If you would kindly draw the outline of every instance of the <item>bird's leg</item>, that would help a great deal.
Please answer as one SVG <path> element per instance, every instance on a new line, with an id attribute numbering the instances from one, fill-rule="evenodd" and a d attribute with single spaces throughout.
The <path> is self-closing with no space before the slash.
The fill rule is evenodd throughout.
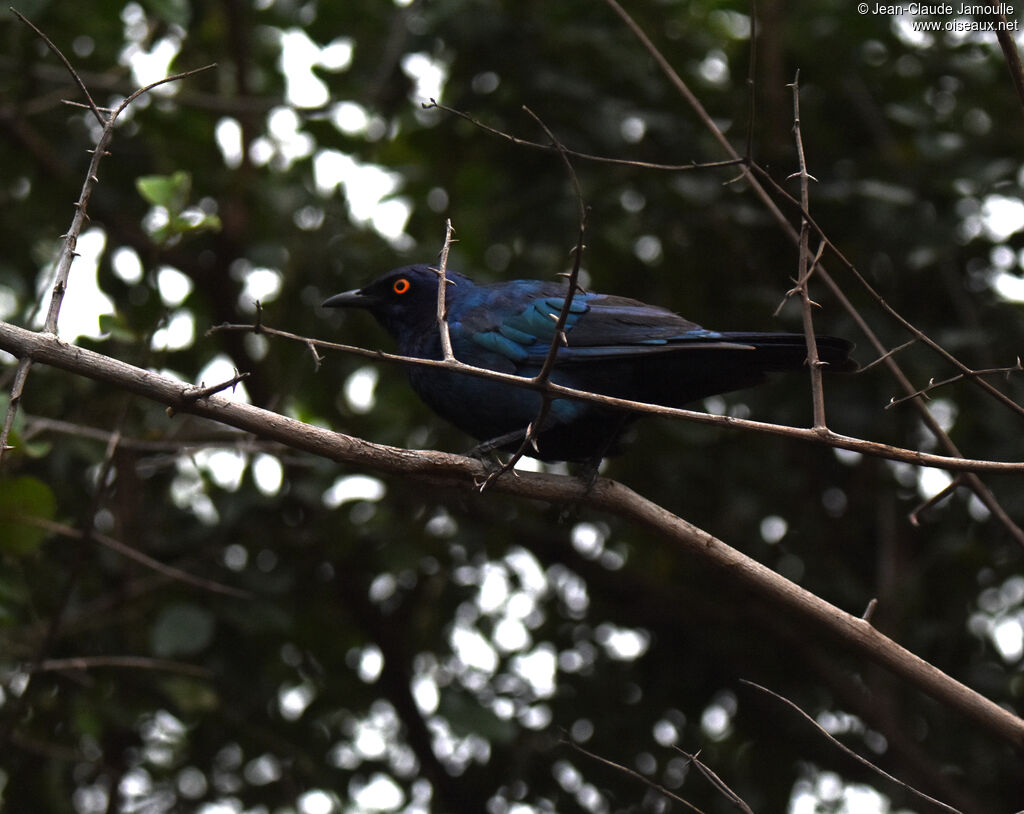
<path id="1" fill-rule="evenodd" d="M 636 417 L 628 413 L 622 413 L 614 431 L 609 433 L 606 440 L 595 454 L 580 462 L 572 473 L 586 484 L 587 495 L 594 486 L 599 475 L 600 466 L 605 457 L 612 453 L 616 444 L 629 421 Z"/>
<path id="2" fill-rule="evenodd" d="M 593 487 L 599 475 L 600 466 L 604 458 L 605 449 L 602 452 L 587 459 L 579 462 L 570 466 L 570 473 L 585 483 L 588 495 Z"/>
<path id="3" fill-rule="evenodd" d="M 526 435 L 527 431 L 525 428 L 501 435 L 483 442 L 475 446 L 466 453 L 467 456 L 483 460 L 484 457 L 505 447 L 510 444 L 517 443 L 521 443 Z"/>

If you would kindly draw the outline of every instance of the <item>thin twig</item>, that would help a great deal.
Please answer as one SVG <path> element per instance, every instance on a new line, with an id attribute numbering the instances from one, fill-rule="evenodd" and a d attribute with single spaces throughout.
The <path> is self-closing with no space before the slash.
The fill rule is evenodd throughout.
<path id="1" fill-rule="evenodd" d="M 1024 106 L 1024 68 L 1014 37 L 1010 34 L 1008 21 L 1004 14 L 997 15 L 996 36 L 1005 58 L 1008 69 L 1016 91 L 1023 108 Z"/>
<path id="2" fill-rule="evenodd" d="M 890 357 L 915 344 L 919 340 L 912 338 L 903 343 L 887 351 L 867 364 L 861 365 L 857 372 L 858 374 L 862 374 L 883 362 Z"/>
<path id="3" fill-rule="evenodd" d="M 709 162 L 691 162 L 684 164 L 667 164 L 603 156 L 580 152 L 563 147 L 565 154 L 571 158 L 598 163 L 644 169 L 675 172 L 736 166 L 745 162 L 740 158 Z M 550 143 L 543 143 L 521 138 L 493 127 L 460 110 L 442 104 L 433 99 L 421 105 L 425 109 L 437 109 L 463 119 L 484 132 L 502 139 L 516 146 L 551 152 L 558 152 L 558 148 Z"/>
<path id="4" fill-rule="evenodd" d="M 816 233 L 847 271 L 851 273 L 858 283 L 887 314 L 896 321 L 916 339 L 924 344 L 1007 408 L 1024 417 L 1024 407 L 984 380 L 971 377 L 974 371 L 899 313 L 888 302 L 868 281 L 859 270 L 829 238 L 813 217 L 765 170 L 755 163 L 749 167 L 757 176 L 765 181 L 788 202 L 797 208 Z M 835 292 L 838 288 L 826 271 L 823 264 L 818 264 L 818 275 Z M 884 348 L 863 320 L 858 320 L 859 325 L 880 351 Z M 854 312 L 853 306 L 843 304 L 855 319 L 860 316 Z M 891 360 L 886 361 L 891 370 L 899 367 Z M 912 385 L 907 388 L 908 393 L 916 392 Z M 848 299 L 839 301 L 848 303 Z"/>
<path id="5" fill-rule="evenodd" d="M 70 539 L 93 542 L 103 546 L 171 580 L 196 587 L 209 592 L 241 599 L 252 599 L 253 595 L 249 592 L 208 579 L 196 576 L 180 569 L 163 563 L 132 547 L 114 538 L 94 530 L 87 534 L 79 529 L 57 522 L 34 516 L 18 517 L 19 522 L 37 527 Z"/>
<path id="6" fill-rule="evenodd" d="M 439 266 L 436 270 L 439 276 L 437 299 L 437 321 L 440 337 L 443 359 L 448 361 L 455 360 L 451 340 L 446 298 L 448 284 L 454 284 L 447 277 L 447 270 L 449 255 L 455 232 L 450 217 L 446 222 L 446 230 L 444 242 L 440 253 Z"/>
<path id="7" fill-rule="evenodd" d="M 756 83 L 755 78 L 757 66 L 757 45 L 760 34 L 757 24 L 758 15 L 755 1 L 751 3 L 749 43 L 747 86 L 748 104 L 748 116 L 745 153 L 744 158 L 747 163 L 753 160 L 753 144 L 756 116 Z"/>
<path id="8" fill-rule="evenodd" d="M 703 424 L 747 430 L 812 442 L 886 459 L 951 471 L 1019 473 L 1024 471 L 1024 462 L 1006 462 L 965 458 L 962 454 L 946 456 L 902 448 L 834 432 L 765 422 L 629 400 L 576 389 L 550 382 L 537 383 L 532 379 L 466 364 L 456 360 L 452 362 L 412 357 L 310 338 L 264 326 L 261 331 L 267 335 L 314 346 L 323 351 L 336 351 L 376 360 L 444 369 L 529 389 L 549 392 L 554 396 L 592 402 L 617 410 L 684 419 Z M 251 325 L 223 324 L 211 328 L 210 332 L 233 331 L 243 332 L 253 330 Z M 4 332 L 18 333 L 21 329 L 0 323 L 0 349 L 5 349 Z"/>
<path id="9" fill-rule="evenodd" d="M 93 191 L 99 180 L 98 171 L 102 158 L 108 155 L 107 147 L 112 139 L 114 126 L 119 115 L 141 95 L 162 84 L 186 78 L 213 67 L 212 65 L 163 78 L 133 92 L 109 115 L 104 115 L 96 105 L 82 79 L 68 59 L 44 33 L 16 9 L 11 8 L 12 13 L 35 32 L 62 62 L 86 98 L 89 108 L 103 128 L 95 147 L 90 151 L 91 157 L 78 199 L 73 206 L 75 210 L 70 227 L 62 237 L 63 243 L 56 262 L 52 292 L 44 324 L 44 331 L 56 335 L 58 330 L 58 320 L 76 251 L 77 241 L 88 218 L 88 205 Z M 0 465 L 10 447 L 8 443 L 24 384 L 31 367 L 31 360 L 23 359 L 20 364 L 15 384 L 0 433 Z"/>
<path id="10" fill-rule="evenodd" d="M 745 161 L 736 152 L 700 101 L 662 53 L 654 44 L 644 31 L 616 0 L 605 0 L 606 4 L 614 11 L 643 45 L 676 90 L 685 100 L 714 138 L 727 152 L 732 160 L 738 163 L 744 176 L 748 176 L 749 172 Z"/>
<path id="11" fill-rule="evenodd" d="M 668 798 L 681 804 L 690 810 L 699 814 L 703 814 L 701 809 L 640 773 L 616 762 L 592 752 L 584 748 L 574 741 L 570 740 L 563 741 L 577 752 L 597 762 L 601 763 L 637 780 Z"/>
<path id="12" fill-rule="evenodd" d="M 139 97 L 162 85 L 184 80 L 217 67 L 217 63 L 209 63 L 209 64 L 193 69 L 164 77 L 136 90 L 127 97 L 114 111 L 111 118 L 114 120 L 129 106 Z"/>
<path id="13" fill-rule="evenodd" d="M 25 686 L 14 700 L 6 721 L 0 724 L 0 749 L 6 749 L 21 715 L 21 711 L 28 703 L 33 682 L 32 668 L 42 663 L 56 641 L 70 607 L 75 590 L 86 565 L 87 552 L 92 549 L 88 545 L 95 531 L 94 521 L 102 502 L 102 497 L 111 486 L 112 480 L 108 477 L 111 473 L 120 435 L 115 431 L 109 438 L 104 457 L 95 481 L 96 488 L 82 517 L 81 540 L 85 545 L 78 546 L 72 561 L 72 566 L 67 570 L 55 609 L 45 624 L 45 630 L 32 657 Z M 123 421 L 126 409 L 122 408 L 117 424 Z"/>
<path id="14" fill-rule="evenodd" d="M 677 751 L 686 757 L 711 784 L 722 795 L 745 814 L 755 814 L 749 805 L 716 773 L 699 758 L 699 753 L 691 754 L 676 746 Z"/>
<path id="15" fill-rule="evenodd" d="M 238 384 L 250 376 L 250 372 L 240 372 L 236 370 L 234 375 L 230 378 L 222 382 L 208 386 L 204 384 L 192 387 L 187 393 L 186 398 L 191 401 L 207 398 L 212 395 L 230 389 L 234 391 Z"/>
<path id="16" fill-rule="evenodd" d="M 165 659 L 137 656 L 84 656 L 55 659 L 47 659 L 34 666 L 32 672 L 75 671 L 90 670 L 100 668 L 120 668 L 154 670 L 174 673 L 202 678 L 211 678 L 214 674 L 206 668 L 199 666 Z"/>
<path id="17" fill-rule="evenodd" d="M 91 96 L 84 82 L 69 61 L 56 45 L 52 42 L 48 36 L 44 33 L 17 9 L 10 7 L 10 11 L 23 23 L 32 29 L 35 33 L 62 62 L 74 81 L 78 86 L 86 100 L 89 107 L 100 125 L 105 127 L 107 123 L 106 119 L 101 113 Z"/>
<path id="18" fill-rule="evenodd" d="M 927 397 L 930 392 L 938 388 L 972 377 L 994 375 L 1009 375 L 1018 372 L 1024 371 L 1020 357 L 1014 366 L 973 370 L 968 373 L 961 373 L 939 381 L 931 379 L 925 387 L 905 396 L 898 398 L 891 398 L 885 409 L 889 409 L 912 399 L 920 397 Z"/>
<path id="19" fill-rule="evenodd" d="M 616 0 L 605 0 L 606 4 L 623 20 L 662 70 L 666 77 L 693 109 L 712 136 L 730 158 L 737 160 L 741 158 L 717 125 L 664 56 L 645 33 Z M 764 180 L 787 200 L 800 206 L 766 171 L 755 163 L 740 161 L 743 176 L 751 185 L 752 190 L 793 243 L 799 241 L 799 235 L 759 179 Z M 1020 546 L 1024 549 L 1024 531 L 1008 514 L 988 487 L 973 473 L 966 478 L 965 482 Z M 822 264 L 816 274 L 855 322 L 879 354 L 887 354 L 887 348 Z M 930 432 L 951 456 L 961 456 L 959 450 L 920 399 L 915 399 L 911 403 Z M 886 356 L 884 363 L 906 393 L 914 392 L 915 388 L 892 356 Z M 1007 406 L 1024 416 L 1024 409 L 982 379 L 972 380 Z M 885 302 L 860 274 L 854 274 L 885 310 L 906 327 L 909 323 Z M 921 332 L 914 329 L 913 334 L 950 359 L 965 373 L 967 368 Z M 834 248 L 824 233 L 807 213 L 803 213 L 822 239 Z M 838 250 L 838 255 L 848 268 L 854 268 Z"/>
<path id="20" fill-rule="evenodd" d="M 221 428 L 202 435 L 184 437 L 180 436 L 158 439 L 120 436 L 118 443 L 120 448 L 147 453 L 190 455 L 190 450 L 215 448 L 236 450 L 243 453 L 265 452 L 278 455 L 287 451 L 279 445 L 257 439 L 229 428 Z M 29 440 L 48 433 L 68 435 L 78 439 L 87 439 L 108 443 L 113 434 L 112 430 L 52 418 L 25 414 L 25 428 L 22 434 L 24 439 Z"/>
<path id="21" fill-rule="evenodd" d="M 921 516 L 932 507 L 942 502 L 952 495 L 963 483 L 963 475 L 961 474 L 953 478 L 950 483 L 933 496 L 929 498 L 909 513 L 908 519 L 912 526 L 919 527 L 921 524 Z"/>
<path id="22" fill-rule="evenodd" d="M 878 664 L 1019 750 L 1024 748 L 1024 720 L 949 676 L 880 633 L 877 629 L 775 573 L 769 568 L 615 481 L 597 478 L 589 483 L 565 476 L 526 472 L 515 478 L 504 478 L 493 487 L 502 493 L 561 504 L 576 504 L 607 512 L 658 534 L 681 554 L 726 570 L 742 589 L 748 589 L 842 643 L 866 660 Z M 49 336 L 0 322 L 0 349 L 134 394 L 284 444 L 294 450 L 347 465 L 351 464 L 447 490 L 470 492 L 487 472 L 480 461 L 447 453 L 411 450 L 376 444 L 217 395 L 189 404 L 183 398 L 185 383 L 81 347 L 71 347 Z M 440 360 L 401 360 L 410 363 L 428 362 L 469 374 L 498 378 L 504 376 L 468 366 L 453 366 Z M 578 392 L 548 383 L 554 394 L 574 398 Z M 810 432 L 817 443 L 834 443 L 833 435 Z M 503 380 L 529 387 L 530 381 L 509 374 Z M 618 409 L 633 410 L 632 402 L 610 400 Z M 924 456 L 915 463 L 934 466 L 937 456 Z M 961 459 L 948 459 L 954 468 L 971 464 Z M 1002 469 L 1024 471 L 1024 464 Z"/>
<path id="23" fill-rule="evenodd" d="M 19 360 L 15 371 L 10 393 L 7 409 L 5 413 L 3 425 L 0 431 L 0 463 L 2 463 L 6 452 L 16 449 L 8 443 L 23 395 L 25 383 L 32 364 L 31 358 L 24 357 Z"/>
<path id="24" fill-rule="evenodd" d="M 745 684 L 777 699 L 794 710 L 812 725 L 830 742 L 847 755 L 880 776 L 899 786 L 917 797 L 953 814 L 962 814 L 959 810 L 931 797 L 888 773 L 846 746 L 833 736 L 794 702 L 775 692 L 761 685 L 749 680 L 741 679 L 741 683 Z"/>
<path id="25" fill-rule="evenodd" d="M 481 491 L 487 488 L 493 481 L 512 469 L 519 460 L 532 448 L 537 450 L 537 440 L 545 425 L 550 409 L 552 397 L 545 387 L 549 382 L 561 348 L 569 344 L 565 328 L 577 293 L 584 244 L 587 216 L 587 210 L 579 180 L 564 147 L 547 126 L 532 110 L 524 106 L 524 111 L 533 118 L 543 130 L 557 150 L 571 182 L 578 208 L 579 225 L 577 239 L 573 252 L 573 264 L 567 280 L 567 293 L 554 326 L 553 335 L 545 358 L 540 370 L 532 379 L 533 385 L 540 388 L 542 402 L 537 414 L 527 427 L 522 442 L 513 455 L 488 477 L 481 486 Z"/>
<path id="26" fill-rule="evenodd" d="M 800 299 L 804 334 L 808 353 L 807 358 L 810 374 L 814 427 L 825 430 L 826 422 L 821 363 L 818 351 L 813 321 L 812 304 L 808 289 L 808 281 L 823 250 L 820 246 L 817 255 L 812 262 L 809 251 L 809 223 L 802 217 L 798 245 L 798 263 L 797 290 Z M 799 98 L 799 69 L 791 85 L 793 100 L 793 130 L 799 169 L 801 205 L 805 211 L 809 211 L 809 181 L 801 129 Z"/>

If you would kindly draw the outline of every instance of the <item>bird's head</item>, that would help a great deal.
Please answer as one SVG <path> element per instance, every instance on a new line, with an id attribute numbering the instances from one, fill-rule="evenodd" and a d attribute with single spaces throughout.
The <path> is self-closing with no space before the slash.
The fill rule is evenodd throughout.
<path id="1" fill-rule="evenodd" d="M 363 288 L 341 293 L 329 298 L 322 303 L 322 307 L 335 308 L 361 308 L 370 312 L 385 329 L 401 343 L 403 336 L 422 330 L 435 322 L 439 274 L 428 266 L 422 264 L 399 268 L 386 273 Z M 450 272 L 446 275 L 455 285 L 467 279 Z"/>

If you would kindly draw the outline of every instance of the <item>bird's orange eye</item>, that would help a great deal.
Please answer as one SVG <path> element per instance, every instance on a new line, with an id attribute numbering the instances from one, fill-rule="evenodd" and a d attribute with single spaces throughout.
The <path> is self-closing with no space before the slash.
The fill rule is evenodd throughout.
<path id="1" fill-rule="evenodd" d="M 405 278 L 400 278 L 394 281 L 392 286 L 394 293 L 401 295 L 407 293 L 411 286 L 409 280 Z"/>

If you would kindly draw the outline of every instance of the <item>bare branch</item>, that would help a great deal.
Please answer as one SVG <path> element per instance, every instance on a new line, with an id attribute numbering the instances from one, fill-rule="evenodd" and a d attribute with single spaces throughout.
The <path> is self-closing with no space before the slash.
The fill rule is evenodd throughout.
<path id="1" fill-rule="evenodd" d="M 69 74 L 78 86 L 86 100 L 88 108 L 92 111 L 99 124 L 105 127 L 108 121 L 102 114 L 92 98 L 83 80 L 70 62 L 55 44 L 45 34 L 20 12 L 11 6 L 10 11 L 23 23 L 33 30 L 36 34 L 63 63 Z"/>
<path id="2" fill-rule="evenodd" d="M 962 713 L 978 726 L 1024 751 L 1024 720 L 969 688 L 895 643 L 868 623 L 840 609 L 617 482 L 598 477 L 590 484 L 571 477 L 522 472 L 519 477 L 499 479 L 491 487 L 506 494 L 561 503 L 573 503 L 608 512 L 656 533 L 683 555 L 728 572 L 733 580 L 781 609 L 816 627 L 863 658 L 879 664 L 919 689 Z M 216 395 L 193 402 L 186 397 L 190 385 L 83 348 L 70 346 L 49 335 L 34 333 L 0 321 L 0 349 L 126 390 L 148 399 L 243 430 L 317 456 L 431 484 L 435 488 L 477 492 L 476 483 L 489 473 L 479 461 L 446 453 L 410 450 L 375 444 Z M 480 376 L 477 368 L 436 361 L 432 363 Z M 574 397 L 576 392 L 547 383 L 554 393 Z M 969 461 L 944 459 L 962 466 Z M 832 437 L 808 431 L 817 439 Z M 1022 465 L 1003 465 L 1020 472 Z"/>
<path id="3" fill-rule="evenodd" d="M 8 443 L 19 408 L 28 374 L 31 368 L 31 358 L 24 357 L 19 360 L 14 376 L 7 409 L 5 413 L 3 425 L 0 429 L 0 463 L 2 463 L 5 453 L 14 449 Z"/>
<path id="4" fill-rule="evenodd" d="M 861 366 L 857 372 L 861 374 L 882 363 L 888 358 L 913 345 L 918 341 L 915 337 L 887 351 L 880 356 L 868 363 Z"/>
<path id="5" fill-rule="evenodd" d="M 668 164 L 594 155 L 564 148 L 566 155 L 574 159 L 613 165 L 662 171 L 684 171 L 728 167 L 745 163 L 742 158 L 709 162 L 697 162 L 693 161 L 683 164 Z M 550 143 L 543 143 L 521 138 L 492 127 L 464 112 L 450 107 L 431 99 L 428 103 L 421 104 L 424 109 L 438 109 L 462 119 L 483 131 L 506 141 L 516 146 L 552 152 L 558 152 L 557 147 Z"/>
<path id="6" fill-rule="evenodd" d="M 437 271 L 439 276 L 437 299 L 437 319 L 442 349 L 442 356 L 444 360 L 451 361 L 455 359 L 453 351 L 448 321 L 446 297 L 448 284 L 455 284 L 447 279 L 448 260 L 451 246 L 454 241 L 454 230 L 451 220 L 447 218 L 445 239 L 441 250 L 439 267 Z"/>
<path id="7" fill-rule="evenodd" d="M 213 385 L 207 386 L 204 383 L 197 387 L 192 387 L 188 392 L 186 397 L 190 400 L 193 401 L 209 397 L 209 396 L 229 389 L 234 390 L 237 384 L 252 375 L 248 372 L 239 372 L 236 370 L 234 375 L 229 379 Z"/>
<path id="8" fill-rule="evenodd" d="M 755 814 L 749 805 L 735 792 L 712 770 L 699 757 L 699 753 L 691 754 L 677 747 L 678 751 L 691 761 L 705 778 L 711 783 L 713 787 L 745 814 Z"/>
<path id="9" fill-rule="evenodd" d="M 974 371 L 899 313 L 888 302 L 868 281 L 857 268 L 828 237 L 823 229 L 799 202 L 794 199 L 759 165 L 753 163 L 749 168 L 798 209 L 801 214 L 835 256 L 880 307 L 916 339 L 926 345 L 973 382 L 1006 407 L 1019 415 L 1024 416 L 1024 407 L 1013 400 L 983 379 L 972 376 Z M 879 351 L 884 353 L 884 347 L 844 296 L 840 301 L 856 320 Z M 840 289 L 828 274 L 823 265 L 818 264 L 818 274 L 834 293 Z M 885 354 L 882 359 L 894 374 L 898 366 Z M 908 393 L 912 395 L 916 390 L 908 383 Z"/>
<path id="10" fill-rule="evenodd" d="M 952 479 L 950 483 L 933 496 L 914 509 L 908 516 L 909 522 L 915 527 L 920 526 L 921 517 L 926 511 L 942 502 L 953 494 L 957 488 L 963 485 L 963 475 L 961 474 Z"/>
<path id="11" fill-rule="evenodd" d="M 775 692 L 761 685 L 749 680 L 741 680 L 742 683 L 754 688 L 777 699 L 795 711 L 808 722 L 831 743 L 847 755 L 885 779 L 897 785 L 921 799 L 945 811 L 955 814 L 962 814 L 959 810 L 929 796 L 884 771 L 873 763 L 847 747 L 839 741 L 820 725 L 794 702 Z"/>
<path id="12" fill-rule="evenodd" d="M 88 657 L 75 657 L 44 660 L 33 668 L 33 672 L 76 671 L 91 670 L 99 668 L 142 669 L 168 672 L 202 678 L 212 678 L 214 674 L 206 668 L 177 661 L 138 656 L 92 656 Z"/>
<path id="13" fill-rule="evenodd" d="M 668 798 L 681 804 L 691 811 L 703 814 L 702 810 L 698 808 L 688 801 L 684 799 L 640 773 L 607 758 L 603 757 L 584 748 L 574 741 L 566 740 L 567 744 L 576 751 L 593 760 L 615 769 L 626 775 L 634 778 Z"/>
<path id="14" fill-rule="evenodd" d="M 61 523 L 46 520 L 39 517 L 27 516 L 20 518 L 20 522 L 38 527 L 70 539 L 95 542 L 143 566 L 172 580 L 210 592 L 242 599 L 250 599 L 254 596 L 249 592 L 191 574 L 173 566 L 167 565 L 114 538 L 91 529 L 88 533 Z"/>
<path id="15" fill-rule="evenodd" d="M 961 454 L 944 456 L 907 449 L 840 434 L 833 431 L 798 427 L 640 402 L 579 390 L 550 382 L 541 382 L 515 375 L 472 366 L 458 361 L 450 362 L 412 357 L 304 337 L 274 328 L 262 327 L 261 333 L 313 346 L 324 351 L 332 350 L 376 360 L 446 369 L 465 374 L 550 393 L 554 396 L 588 401 L 619 410 L 684 419 L 698 423 L 764 433 L 831 446 L 881 458 L 957 472 L 1024 472 L 1024 462 L 1005 462 L 964 458 Z M 226 324 L 212 327 L 211 332 L 230 331 L 252 331 L 252 325 Z M 0 322 L 0 349 L 4 349 L 5 331 L 23 330 Z M 515 440 L 519 432 L 506 440 Z"/>
<path id="16" fill-rule="evenodd" d="M 666 77 L 688 103 L 726 154 L 740 164 L 742 176 L 749 182 L 754 193 L 776 221 L 781 230 L 796 244 L 799 240 L 799 233 L 790 223 L 758 178 L 765 180 L 789 201 L 793 199 L 758 164 L 742 162 L 738 153 L 668 61 L 645 33 L 616 0 L 604 0 L 625 23 L 660 67 Z M 1024 549 L 1024 530 L 1012 520 L 991 491 L 977 476 L 972 474 L 965 478 L 965 482 L 1020 546 Z M 887 354 L 887 349 L 825 268 L 819 263 L 817 275 L 855 322 L 879 354 Z M 910 401 L 930 432 L 949 455 L 960 456 L 960 452 L 920 399 Z M 884 364 L 907 394 L 914 392 L 915 388 L 892 356 L 885 356 Z M 1024 409 L 982 379 L 972 378 L 974 382 L 1010 408 L 1024 415 Z M 968 369 L 922 333 L 915 329 L 911 332 L 945 356 L 964 373 Z M 906 327 L 910 324 L 874 292 L 883 308 Z M 803 212 L 809 222 L 830 248 L 835 248 L 807 212 Z M 863 278 L 857 275 L 870 292 L 874 291 Z"/>
<path id="17" fill-rule="evenodd" d="M 815 428 L 824 430 L 826 426 L 825 407 L 821 365 L 813 323 L 812 304 L 808 289 L 808 281 L 823 250 L 823 246 L 819 247 L 816 257 L 811 261 L 809 250 L 809 223 L 802 217 L 798 244 L 799 258 L 796 290 L 800 299 L 804 333 L 807 346 L 813 409 L 813 420 Z M 801 203 L 803 211 L 809 210 L 809 180 L 800 124 L 799 89 L 799 69 L 791 85 L 793 100 L 793 133 L 796 146 L 799 170 Z"/>
<path id="18" fill-rule="evenodd" d="M 972 370 L 967 373 L 961 373 L 939 381 L 932 378 L 926 386 L 908 395 L 898 398 L 893 397 L 885 408 L 890 409 L 912 399 L 920 397 L 927 397 L 930 392 L 939 388 L 968 378 L 993 375 L 1003 375 L 1007 376 L 1024 370 L 1019 358 L 1014 366 L 976 370 Z"/>
<path id="19" fill-rule="evenodd" d="M 62 61 L 87 100 L 89 109 L 104 128 L 95 146 L 90 152 L 91 157 L 78 200 L 74 204 L 74 213 L 70 228 L 62 237 L 63 243 L 56 262 L 51 296 L 44 324 L 44 331 L 57 335 L 58 320 L 73 262 L 77 256 L 76 247 L 78 238 L 88 218 L 88 206 L 93 190 L 99 181 L 98 170 L 103 157 L 110 155 L 107 149 L 113 136 L 114 126 L 119 115 L 141 95 L 160 85 L 189 77 L 213 67 L 212 65 L 167 77 L 137 90 L 131 94 L 110 114 L 106 115 L 97 107 L 84 83 L 70 62 L 48 37 L 17 10 L 11 8 L 12 12 L 35 32 Z M 19 365 L 16 381 L 0 433 L 0 464 L 9 448 L 8 442 L 23 387 L 31 366 L 31 360 L 23 359 Z"/>
<path id="20" fill-rule="evenodd" d="M 543 429 L 549 413 L 552 399 L 546 388 L 561 348 L 567 344 L 566 326 L 578 288 L 578 280 L 581 266 L 587 217 L 587 209 L 578 177 L 564 147 L 542 120 L 528 107 L 523 108 L 544 131 L 558 152 L 571 182 L 578 208 L 579 219 L 577 240 L 573 252 L 573 264 L 567 280 L 567 293 L 554 326 L 552 339 L 540 370 L 532 380 L 535 387 L 541 388 L 542 400 L 538 414 L 526 429 L 523 439 L 517 451 L 483 482 L 481 490 L 486 489 L 490 483 L 512 469 L 531 447 L 536 448 L 538 436 Z"/>
<path id="21" fill-rule="evenodd" d="M 1009 31 L 1010 26 L 1004 13 L 997 15 L 996 36 L 1005 58 L 1008 69 L 1016 91 L 1023 107 L 1024 105 L 1024 67 L 1014 38 Z"/>

